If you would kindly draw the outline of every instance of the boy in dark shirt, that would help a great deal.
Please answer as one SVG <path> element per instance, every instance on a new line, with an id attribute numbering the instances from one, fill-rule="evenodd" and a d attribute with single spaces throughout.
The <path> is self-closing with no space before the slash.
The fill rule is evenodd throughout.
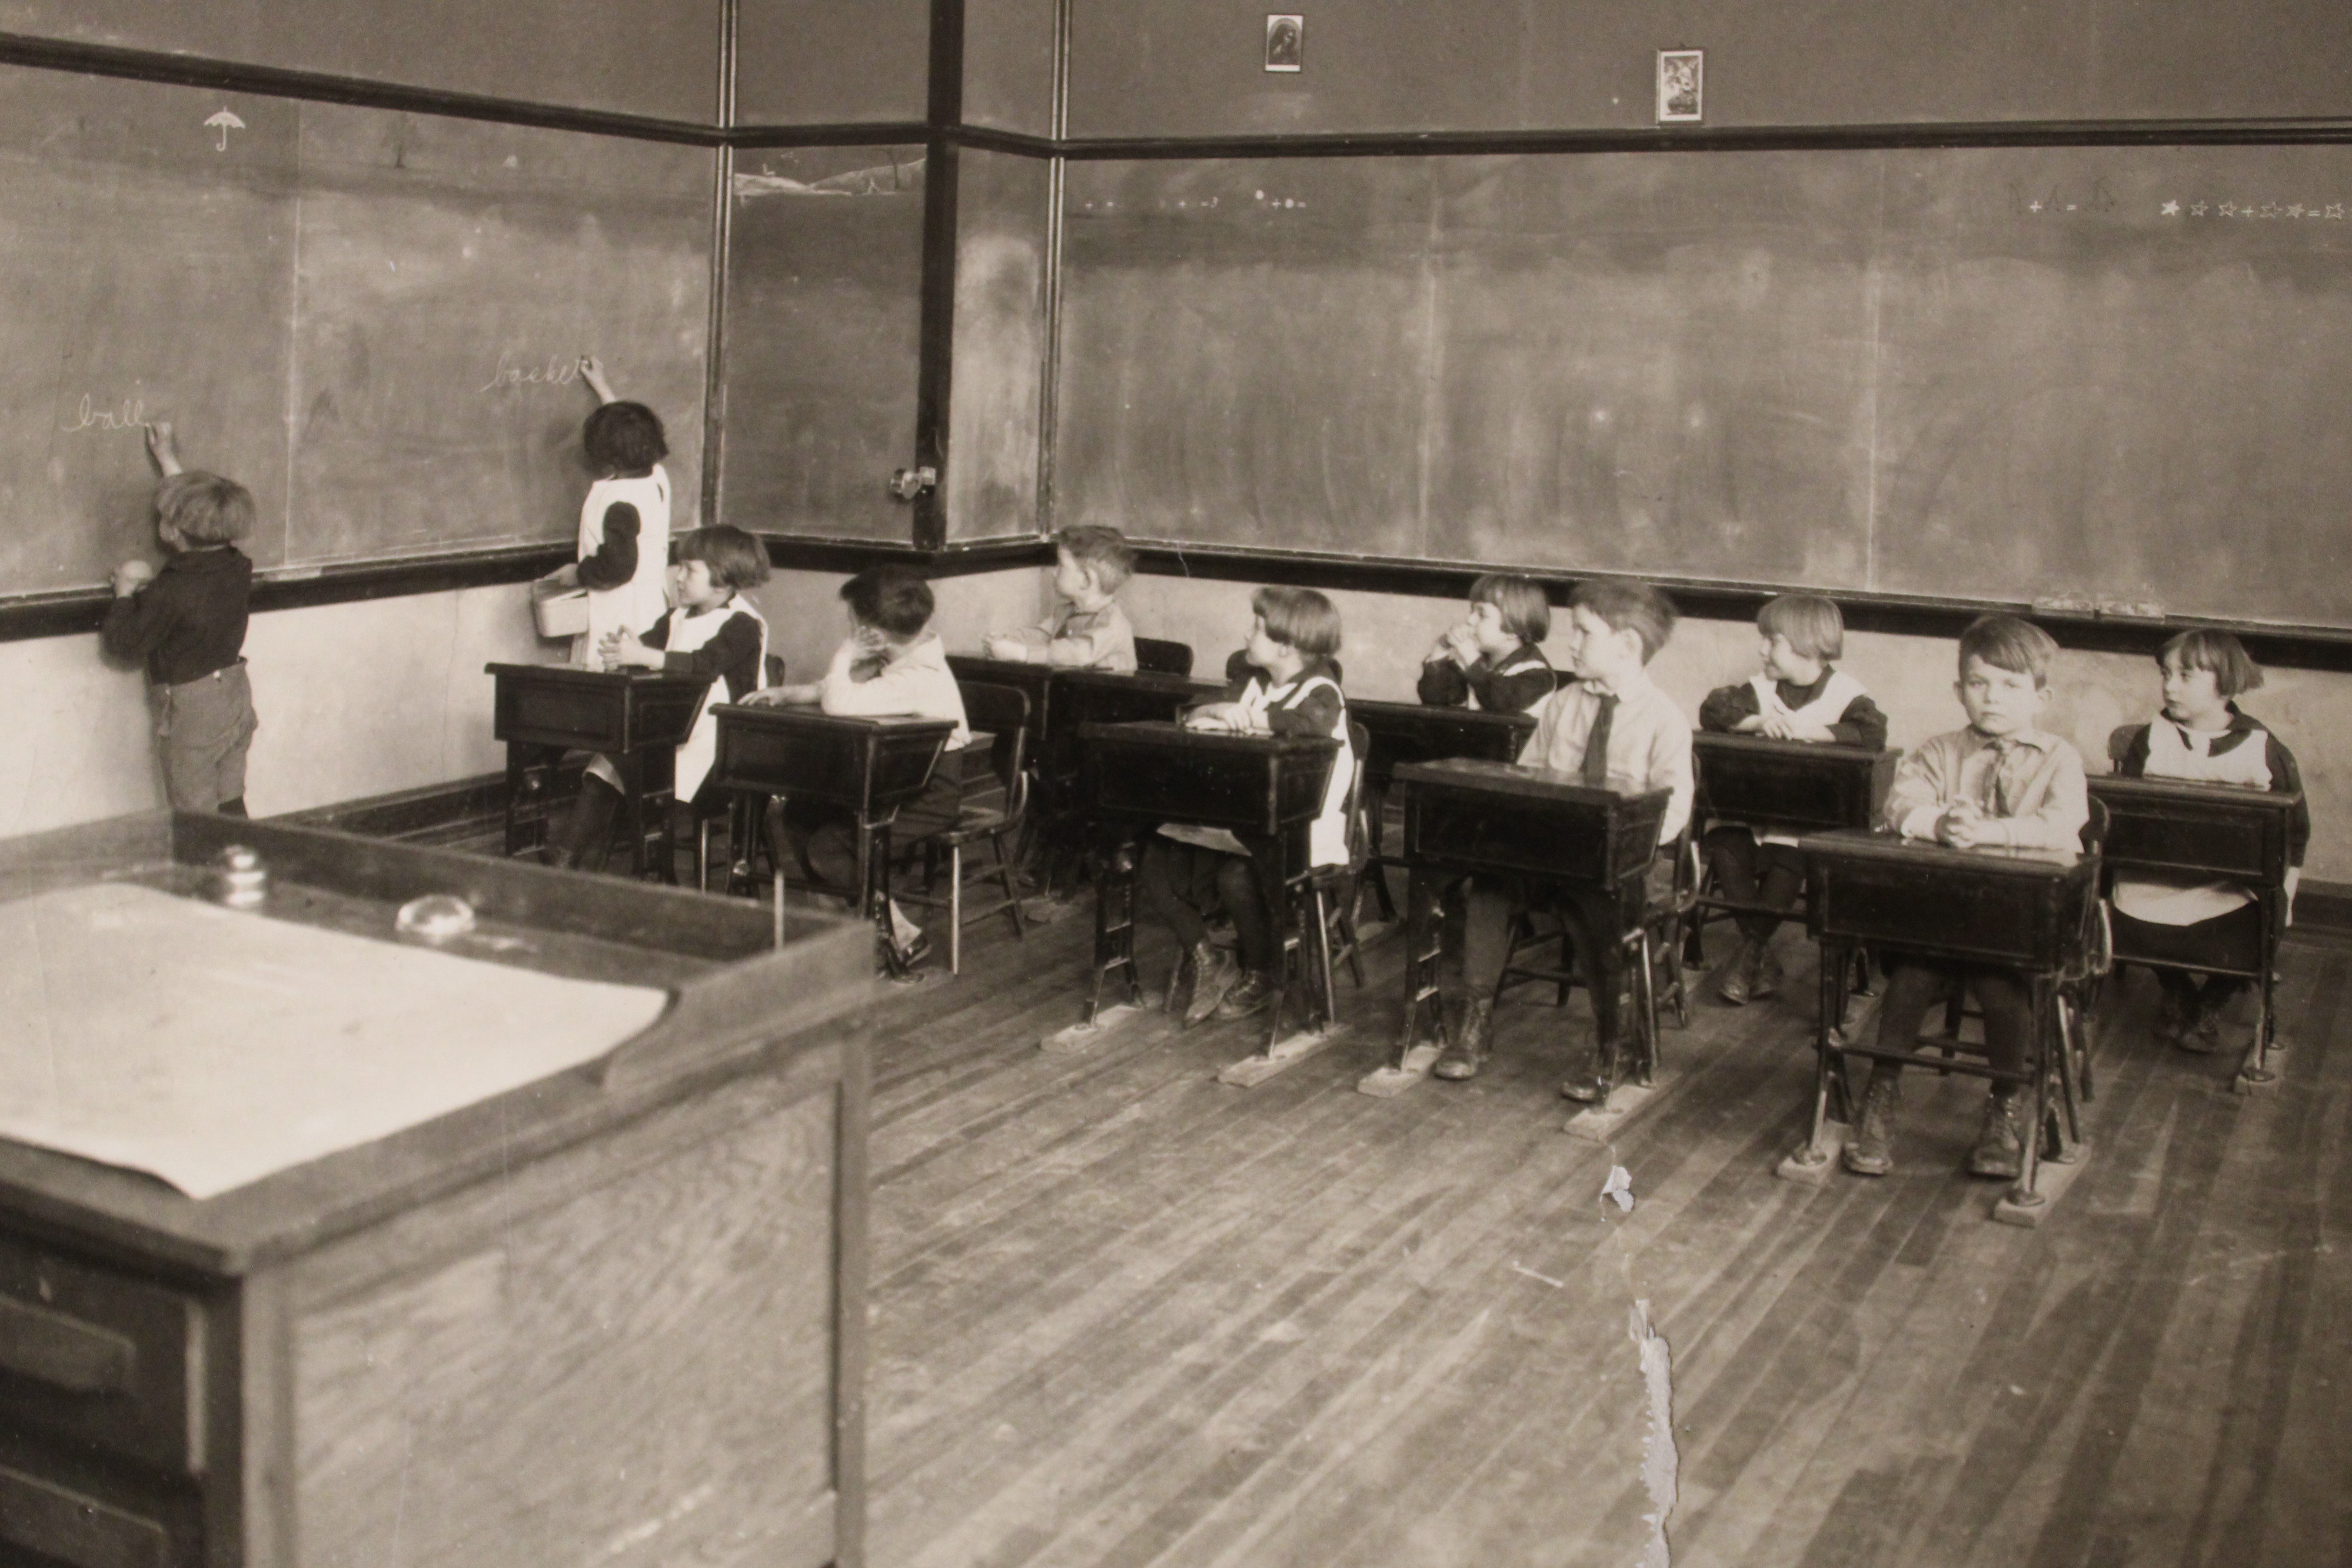
<path id="1" fill-rule="evenodd" d="M 257 727 L 242 647 L 247 626 L 252 563 L 232 542 L 249 532 L 255 521 L 255 503 L 246 488 L 209 472 L 184 469 L 168 421 L 148 427 L 148 447 L 163 477 L 156 490 L 157 534 L 169 556 L 160 574 L 143 560 L 126 561 L 113 574 L 115 599 L 101 628 L 101 647 L 115 658 L 144 660 L 154 698 L 159 749 L 170 805 L 242 816 L 249 740 Z"/>

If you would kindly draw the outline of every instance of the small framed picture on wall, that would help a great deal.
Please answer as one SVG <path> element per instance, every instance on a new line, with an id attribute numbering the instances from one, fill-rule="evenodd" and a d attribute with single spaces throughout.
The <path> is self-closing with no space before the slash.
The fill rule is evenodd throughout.
<path id="1" fill-rule="evenodd" d="M 1265 18 L 1264 68 L 1268 72 L 1297 73 L 1302 71 L 1303 51 L 1303 16 L 1297 14 L 1268 14 Z"/>
<path id="2" fill-rule="evenodd" d="M 1703 120 L 1704 51 L 1699 49 L 1659 50 L 1656 57 L 1656 118 L 1659 123 L 1695 122 Z"/>

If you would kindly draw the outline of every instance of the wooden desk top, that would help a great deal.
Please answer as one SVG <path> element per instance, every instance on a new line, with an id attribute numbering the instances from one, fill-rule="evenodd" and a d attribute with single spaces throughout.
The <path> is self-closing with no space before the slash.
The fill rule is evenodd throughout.
<path id="1" fill-rule="evenodd" d="M 2104 853 L 2110 867 L 2230 879 L 2267 889 L 2284 889 L 2290 858 L 2289 825 L 2301 794 L 2189 781 L 2101 775 L 2088 780 L 2090 796 L 2105 806 L 2111 819 Z"/>
<path id="2" fill-rule="evenodd" d="M 150 1177 L 0 1140 L 0 1205 L 16 1227 L 197 1279 L 239 1276 L 654 1110 L 717 1079 L 767 1068 L 818 1086 L 839 1071 L 826 1036 L 809 1034 L 874 997 L 870 927 L 846 919 L 803 913 L 785 948 L 772 949 L 768 910 L 668 889 L 320 831 L 194 814 L 153 813 L 0 842 L 0 900 L 121 876 L 185 893 L 203 887 L 215 857 L 230 843 L 255 847 L 272 874 L 266 915 L 389 940 L 397 906 L 428 891 L 465 896 L 481 921 L 466 955 L 571 976 L 662 984 L 675 994 L 666 1014 L 596 1067 L 562 1073 L 356 1149 L 324 1157 L 198 1203 Z M 800 1037 L 776 1047 L 778 1010 L 788 1010 Z"/>

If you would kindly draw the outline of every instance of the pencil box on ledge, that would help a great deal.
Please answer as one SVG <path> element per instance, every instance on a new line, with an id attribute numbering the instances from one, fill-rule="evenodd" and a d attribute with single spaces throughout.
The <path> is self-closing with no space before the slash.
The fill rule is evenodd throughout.
<path id="1" fill-rule="evenodd" d="M 532 582 L 532 608 L 538 634 L 543 638 L 566 638 L 584 634 L 588 626 L 587 589 L 564 585 L 555 577 L 546 577 Z"/>

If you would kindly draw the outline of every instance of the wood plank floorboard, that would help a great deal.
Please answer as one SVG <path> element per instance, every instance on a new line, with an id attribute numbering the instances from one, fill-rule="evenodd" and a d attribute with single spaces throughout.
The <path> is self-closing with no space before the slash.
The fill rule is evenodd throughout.
<path id="1" fill-rule="evenodd" d="M 1631 1326 L 1637 1300 L 1670 1346 L 1678 1496 L 1665 1524 L 1674 1563 L 1716 1568 L 2352 1566 L 2352 942 L 2302 937 L 2284 953 L 2279 1086 L 2251 1098 L 2230 1092 L 2230 1062 L 2157 1047 L 2147 975 L 2112 983 L 2099 1016 L 2090 1163 L 2039 1230 L 1990 1223 L 1996 1187 L 1961 1173 L 1985 1091 L 1974 1079 L 1909 1075 L 1892 1175 L 1801 1188 L 1771 1174 L 1805 1132 L 1811 1084 L 1811 952 L 1789 933 L 1785 994 L 1737 1011 L 1698 1001 L 1690 1028 L 1663 1037 L 1677 1076 L 1608 1146 L 1568 1137 L 1556 1085 L 1590 1026 L 1586 1001 L 1523 987 L 1497 1009 L 1497 1056 L 1478 1079 L 1375 1100 L 1352 1086 L 1385 1056 L 1396 1018 L 1402 952 L 1392 931 L 1367 947 L 1368 988 L 1340 983 L 1343 1042 L 1252 1090 L 1213 1081 L 1260 1037 L 1247 1022 L 1181 1033 L 1156 1012 L 1084 1053 L 1049 1057 L 1036 1042 L 1082 1012 L 1092 921 L 1081 906 L 1016 942 L 1001 919 L 968 929 L 964 973 L 894 992 L 875 1020 L 868 1556 L 878 1568 L 1616 1567 L 1639 1562 L 1655 1507 L 1641 1475 L 1651 1416 Z M 1601 1196 L 1619 1163 L 1634 1188 L 1631 1214 Z M 1158 979 L 1171 955 L 1147 938 L 1146 978 Z"/>
<path id="2" fill-rule="evenodd" d="M 1178 1032 L 1157 1015 L 1084 1054 L 1050 1057 L 1035 1042 L 1080 1013 L 1090 921 L 1068 917 L 1015 944 L 1002 921 L 971 928 L 962 978 L 939 977 L 885 1005 L 875 1049 L 871 1559 L 883 1568 L 1366 1564 L 1622 1564 L 1638 1562 L 1654 1509 L 1640 1470 L 1651 1419 L 1629 1321 L 1638 1300 L 1671 1346 L 1680 1495 L 1665 1526 L 1675 1563 L 1696 1564 L 2301 1564 L 2352 1562 L 2346 1306 L 2352 1294 L 2352 1021 L 2345 1004 L 2352 950 L 2299 941 L 2286 952 L 2281 1084 L 2262 1097 L 2232 1095 L 2226 1061 L 2160 1050 L 2147 1038 L 2154 990 L 2142 974 L 2115 984 L 2103 1002 L 2090 1164 L 2039 1230 L 1991 1224 L 1996 1186 L 1961 1174 L 1984 1092 L 1969 1079 L 1909 1078 L 1893 1175 L 1807 1189 L 1774 1180 L 1773 1164 L 1803 1137 L 1811 1077 L 1808 950 L 1791 940 L 1788 994 L 1737 1011 L 1705 1002 L 1664 1043 L 1680 1076 L 1611 1146 L 1570 1138 L 1556 1087 L 1590 1011 L 1529 988 L 1500 1009 L 1495 1063 L 1470 1085 L 1426 1084 L 1392 1101 L 1354 1092 L 1393 1030 L 1402 953 L 1392 935 L 1371 944 L 1366 991 L 1340 982 L 1344 1042 L 1253 1090 L 1213 1081 L 1257 1036 L 1247 1024 Z M 1613 1163 L 1632 1175 L 1630 1215 L 1601 1198 Z"/>

